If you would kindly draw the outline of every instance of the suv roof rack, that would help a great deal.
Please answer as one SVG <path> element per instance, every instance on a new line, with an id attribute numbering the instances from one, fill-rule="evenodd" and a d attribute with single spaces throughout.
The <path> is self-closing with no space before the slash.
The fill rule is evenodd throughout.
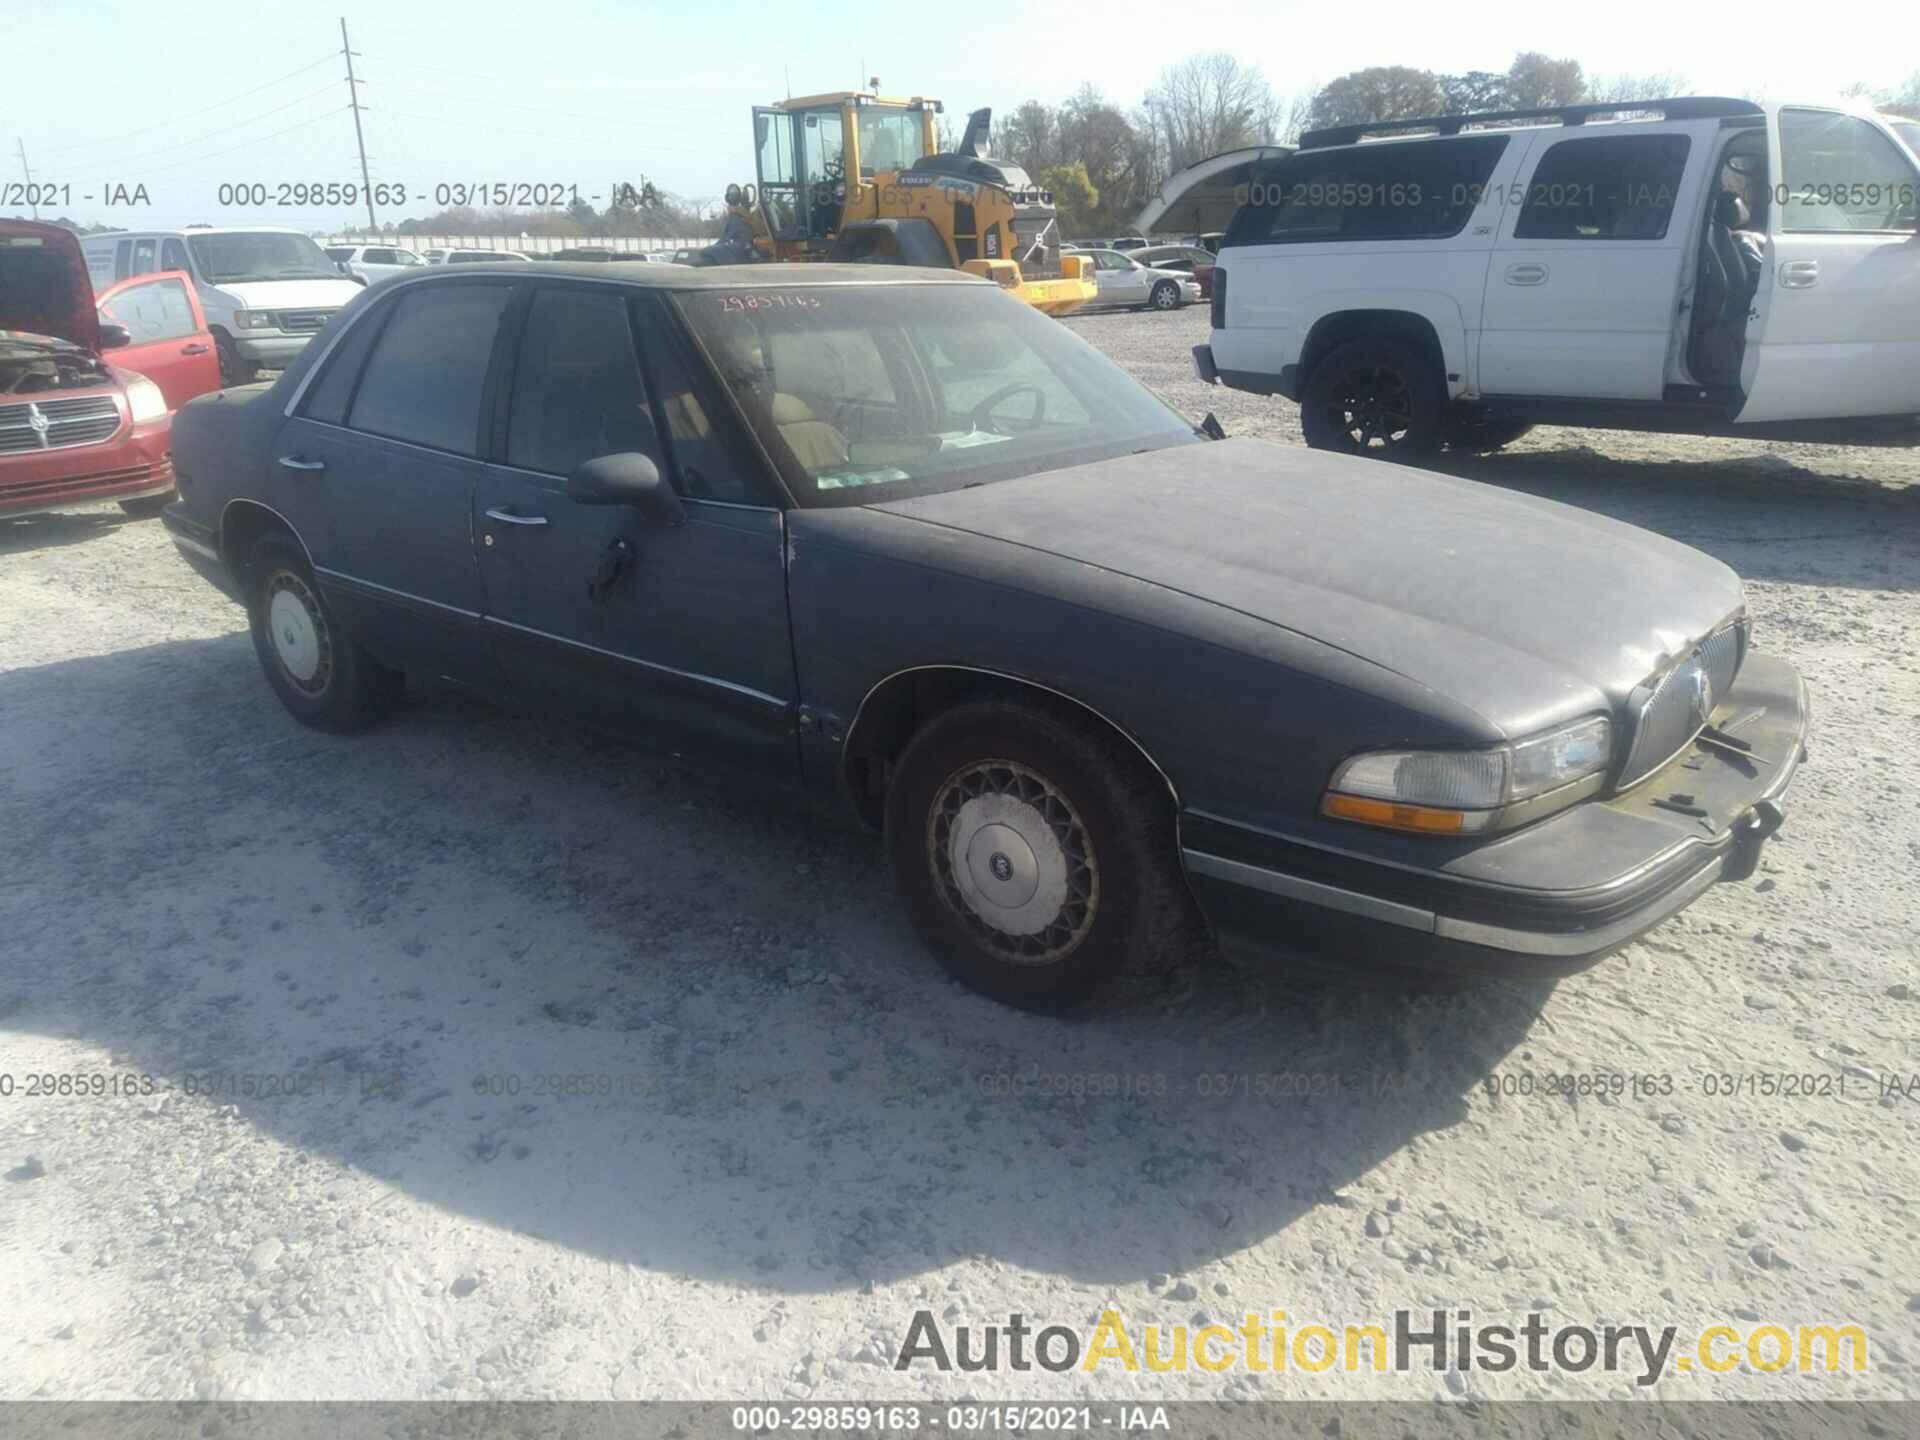
<path id="1" fill-rule="evenodd" d="M 1523 120 L 1556 120 L 1567 126 L 1581 125 L 1593 116 L 1656 113 L 1666 120 L 1710 119 L 1737 116 L 1761 116 L 1765 112 L 1755 102 L 1722 97 L 1676 97 L 1451 115 L 1377 122 L 1324 128 L 1307 132 L 1300 137 L 1297 148 L 1303 150 L 1353 144 L 1368 136 L 1430 130 L 1441 136 L 1457 135 L 1466 126 L 1481 126 Z"/>

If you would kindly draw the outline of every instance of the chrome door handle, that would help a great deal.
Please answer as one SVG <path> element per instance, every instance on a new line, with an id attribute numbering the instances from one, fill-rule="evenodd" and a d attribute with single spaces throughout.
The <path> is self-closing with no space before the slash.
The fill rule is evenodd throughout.
<path id="1" fill-rule="evenodd" d="M 307 459 L 297 456 L 280 456 L 277 461 L 281 466 L 293 470 L 307 472 L 316 472 L 325 470 L 325 461 Z"/>
<path id="2" fill-rule="evenodd" d="M 1505 272 L 1505 279 L 1507 283 L 1515 285 L 1537 285 L 1542 283 L 1548 278 L 1549 272 L 1547 265 L 1535 263 L 1522 263 L 1509 266 Z"/>
<path id="3" fill-rule="evenodd" d="M 1784 288 L 1808 288 L 1817 283 L 1819 272 L 1819 262 L 1815 260 L 1798 260 L 1787 262 L 1781 265 L 1779 271 L 1779 284 Z"/>
<path id="4" fill-rule="evenodd" d="M 492 508 L 484 512 L 486 517 L 500 522 L 518 526 L 543 527 L 548 525 L 548 518 L 543 515 L 522 515 L 506 508 Z"/>

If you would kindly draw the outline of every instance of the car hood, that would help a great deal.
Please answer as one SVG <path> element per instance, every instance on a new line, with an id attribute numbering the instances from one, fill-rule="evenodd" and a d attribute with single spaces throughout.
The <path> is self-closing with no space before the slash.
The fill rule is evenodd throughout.
<path id="1" fill-rule="evenodd" d="M 873 508 L 881 512 L 1034 549 L 1062 564 L 1089 565 L 1216 604 L 1350 653 L 1469 707 L 1507 735 L 1524 734 L 1603 705 L 1617 711 L 1635 686 L 1716 628 L 1744 603 L 1741 582 L 1727 566 L 1683 544 L 1570 506 L 1400 466 L 1243 439 L 1161 450 Z"/>
<path id="2" fill-rule="evenodd" d="M 22 221 L 0 220 L 0 330 L 65 340 L 95 355 L 100 351 L 100 331 L 91 281 L 77 234 L 60 226 Z"/>
<path id="3" fill-rule="evenodd" d="M 233 299 L 241 308 L 270 310 L 291 309 L 331 309 L 343 306 L 359 294 L 363 287 L 350 279 L 340 277 L 323 279 L 236 281 L 221 282 L 214 288 Z"/>

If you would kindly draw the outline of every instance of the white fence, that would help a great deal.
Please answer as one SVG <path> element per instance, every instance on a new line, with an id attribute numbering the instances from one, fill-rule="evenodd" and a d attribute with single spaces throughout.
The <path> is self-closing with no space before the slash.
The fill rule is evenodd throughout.
<path id="1" fill-rule="evenodd" d="M 513 235 L 455 235 L 451 236 L 366 234 L 354 232 L 330 236 L 320 243 L 338 245 L 387 246 L 421 251 L 432 248 L 501 250 L 540 255 L 563 249 L 585 247 L 611 249 L 626 253 L 642 253 L 704 247 L 714 242 L 711 237 L 580 237 Z"/>

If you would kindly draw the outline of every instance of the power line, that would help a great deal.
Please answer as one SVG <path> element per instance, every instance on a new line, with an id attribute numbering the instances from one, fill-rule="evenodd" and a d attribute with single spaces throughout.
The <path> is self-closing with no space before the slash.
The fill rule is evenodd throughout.
<path id="1" fill-rule="evenodd" d="M 263 91 L 332 60 L 335 52 L 331 52 L 317 60 L 239 94 L 170 119 L 147 122 L 135 130 L 113 136 L 79 142 L 55 148 L 45 153 L 65 154 L 77 149 L 112 143 L 148 133 L 152 130 L 193 118 Z"/>
<path id="2" fill-rule="evenodd" d="M 642 127 L 652 130 L 664 130 L 690 134 L 711 134 L 711 128 L 667 124 L 643 118 L 624 119 L 504 101 L 493 97 L 478 97 L 413 92 L 410 98 L 426 101 L 450 101 L 522 110 L 589 122 L 593 124 Z"/>
<path id="3" fill-rule="evenodd" d="M 392 68 L 404 70 L 421 70 L 473 80 L 492 85 L 518 86 L 525 84 L 525 76 L 511 80 L 414 62 L 392 62 Z M 650 101 L 634 99 L 624 102 L 638 108 L 655 108 L 687 113 L 687 107 L 662 101 Z M 617 123 L 637 123 L 627 121 Z"/>
<path id="4" fill-rule="evenodd" d="M 433 123 L 454 124 L 472 128 L 471 122 L 450 117 L 429 115 L 380 107 L 377 113 Z M 689 147 L 650 145 L 648 149 L 715 158 L 724 152 L 721 148 L 701 149 Z M 560 136 L 548 132 L 519 128 L 506 133 L 549 138 L 576 140 L 584 138 L 578 135 Z M 501 126 L 490 127 L 490 133 L 501 134 Z"/>
<path id="5" fill-rule="evenodd" d="M 197 156 L 191 156 L 162 166 L 146 167 L 146 174 L 178 168 L 227 155 L 305 128 L 345 112 L 348 107 L 340 106 L 277 131 L 255 137 L 224 150 Z"/>
<path id="6" fill-rule="evenodd" d="M 116 157 L 115 163 L 120 165 L 143 161 L 150 155 L 159 155 L 220 138 L 229 133 L 243 128 L 333 90 L 333 82 L 259 114 L 224 125 L 218 130 L 151 150 L 123 157 Z"/>

